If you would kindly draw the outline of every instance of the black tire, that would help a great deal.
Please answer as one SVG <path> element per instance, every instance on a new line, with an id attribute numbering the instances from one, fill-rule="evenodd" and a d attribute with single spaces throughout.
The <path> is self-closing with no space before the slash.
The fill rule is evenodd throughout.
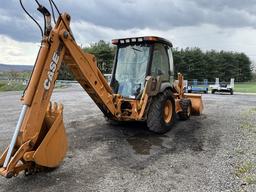
<path id="1" fill-rule="evenodd" d="M 147 117 L 147 125 L 150 131 L 152 131 L 156 133 L 165 133 L 170 130 L 172 126 L 174 123 L 176 113 L 175 110 L 175 101 L 171 90 L 168 89 L 163 92 L 153 97 L 150 105 Z M 167 109 L 171 110 L 169 111 L 171 115 L 170 116 L 166 114 L 166 109 Z"/>
<path id="2" fill-rule="evenodd" d="M 181 99 L 180 101 L 180 105 L 182 109 L 182 111 L 178 113 L 180 120 L 186 120 L 190 118 L 192 109 L 191 100 L 189 99 Z"/>
<path id="3" fill-rule="evenodd" d="M 212 90 L 211 93 L 214 94 L 215 92 L 215 90 Z"/>
<path id="4" fill-rule="evenodd" d="M 231 95 L 233 95 L 233 89 L 231 89 L 230 92 Z"/>

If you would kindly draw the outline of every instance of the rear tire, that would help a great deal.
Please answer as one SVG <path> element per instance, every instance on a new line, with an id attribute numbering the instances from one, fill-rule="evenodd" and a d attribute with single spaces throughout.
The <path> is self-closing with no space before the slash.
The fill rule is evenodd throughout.
<path id="1" fill-rule="evenodd" d="M 231 95 L 233 95 L 233 89 L 231 89 L 230 92 Z"/>
<path id="2" fill-rule="evenodd" d="M 171 90 L 166 89 L 164 92 L 160 93 L 154 97 L 153 98 L 151 103 L 149 109 L 147 117 L 147 125 L 150 131 L 152 131 L 156 133 L 165 133 L 170 130 L 174 122 L 175 116 L 175 101 Z"/>
<path id="3" fill-rule="evenodd" d="M 215 90 L 212 90 L 211 93 L 214 94 L 215 94 Z"/>
<path id="4" fill-rule="evenodd" d="M 180 105 L 182 109 L 182 111 L 178 113 L 180 119 L 182 120 L 186 120 L 190 118 L 192 109 L 191 100 L 189 99 L 181 99 L 180 101 Z"/>

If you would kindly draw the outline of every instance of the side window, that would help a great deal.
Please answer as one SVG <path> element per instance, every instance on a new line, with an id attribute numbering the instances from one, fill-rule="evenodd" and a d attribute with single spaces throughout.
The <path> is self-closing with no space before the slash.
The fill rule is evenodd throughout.
<path id="1" fill-rule="evenodd" d="M 155 44 L 153 54 L 152 64 L 151 69 L 151 75 L 156 76 L 160 75 L 169 76 L 169 68 L 168 57 L 166 49 L 164 45 L 160 44 Z"/>
<path id="2" fill-rule="evenodd" d="M 170 68 L 171 74 L 174 74 L 174 67 L 173 56 L 171 47 L 168 47 L 168 52 L 169 58 Z"/>

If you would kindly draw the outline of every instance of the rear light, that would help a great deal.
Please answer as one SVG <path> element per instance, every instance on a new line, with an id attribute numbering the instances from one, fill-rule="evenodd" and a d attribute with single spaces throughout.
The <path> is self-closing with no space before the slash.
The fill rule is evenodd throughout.
<path id="1" fill-rule="evenodd" d="M 155 41 L 159 40 L 155 37 L 149 36 L 148 37 L 144 37 L 144 40 L 149 41 Z"/>
<path id="2" fill-rule="evenodd" d="M 117 45 L 118 43 L 118 39 L 114 39 L 112 40 L 112 44 L 113 44 Z"/>

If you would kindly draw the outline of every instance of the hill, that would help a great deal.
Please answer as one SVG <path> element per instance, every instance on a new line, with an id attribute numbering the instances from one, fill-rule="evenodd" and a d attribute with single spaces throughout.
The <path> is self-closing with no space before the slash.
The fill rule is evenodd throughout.
<path id="1" fill-rule="evenodd" d="M 32 71 L 33 67 L 34 66 L 28 65 L 14 65 L 0 64 L 0 72 L 11 72 L 9 71 L 19 72 Z"/>

